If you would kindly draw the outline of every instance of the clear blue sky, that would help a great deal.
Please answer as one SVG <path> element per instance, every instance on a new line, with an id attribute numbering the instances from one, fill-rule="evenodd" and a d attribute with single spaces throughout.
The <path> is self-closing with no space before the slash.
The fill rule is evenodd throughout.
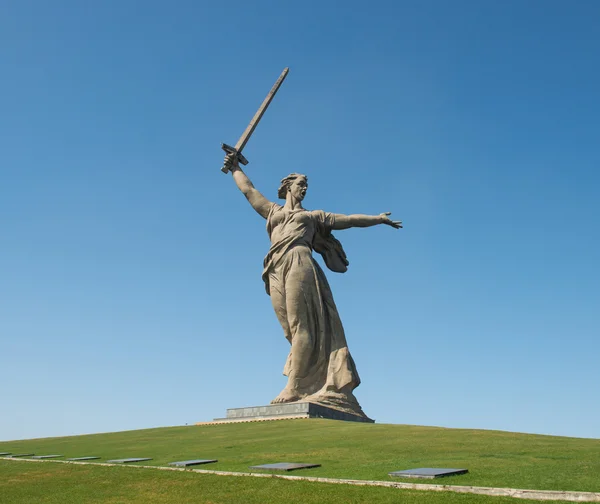
<path id="1" fill-rule="evenodd" d="M 381 227 L 337 232 L 351 261 L 347 274 L 328 274 L 362 383 L 355 392 L 366 413 L 380 422 L 492 429 L 600 438 L 600 170 L 600 57 L 600 2 L 535 0 L 283 2 L 111 1 L 97 2 L 8 0 L 0 7 L 0 370 L 0 436 L 1 440 L 186 424 L 224 416 L 226 408 L 267 404 L 286 383 L 282 371 L 288 348 L 261 281 L 262 260 L 269 247 L 264 221 L 254 213 L 228 176 L 222 175 L 220 142 L 234 143 L 284 66 L 291 72 L 247 147 L 248 175 L 266 196 L 275 200 L 279 179 L 291 172 L 306 172 L 311 186 L 304 206 L 341 213 L 392 213 L 406 224 L 403 230 Z"/>

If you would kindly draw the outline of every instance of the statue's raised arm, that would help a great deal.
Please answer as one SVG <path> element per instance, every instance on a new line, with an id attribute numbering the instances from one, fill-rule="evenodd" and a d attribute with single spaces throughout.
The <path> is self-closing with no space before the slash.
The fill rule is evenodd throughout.
<path id="1" fill-rule="evenodd" d="M 230 153 L 225 156 L 224 165 L 232 174 L 234 180 L 237 186 L 247 199 L 256 212 L 266 220 L 274 203 L 270 201 L 266 198 L 255 188 L 250 180 L 244 172 L 240 169 L 236 155 Z"/>

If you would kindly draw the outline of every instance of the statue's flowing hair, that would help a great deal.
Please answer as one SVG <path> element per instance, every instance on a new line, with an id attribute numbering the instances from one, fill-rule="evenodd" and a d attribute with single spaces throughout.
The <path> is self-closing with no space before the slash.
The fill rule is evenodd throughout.
<path id="1" fill-rule="evenodd" d="M 278 198 L 286 200 L 286 195 L 292 183 L 299 178 L 303 177 L 307 180 L 309 179 L 305 174 L 291 173 L 286 177 L 281 180 L 281 184 L 278 190 Z"/>

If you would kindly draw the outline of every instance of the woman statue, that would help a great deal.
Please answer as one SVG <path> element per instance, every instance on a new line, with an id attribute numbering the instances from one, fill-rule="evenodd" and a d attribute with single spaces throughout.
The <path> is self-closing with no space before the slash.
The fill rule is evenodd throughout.
<path id="1" fill-rule="evenodd" d="M 255 211 L 267 220 L 267 230 L 272 245 L 264 261 L 263 279 L 276 314 L 291 348 L 284 370 L 288 380 L 287 385 L 271 403 L 287 403 L 301 400 L 320 404 L 365 417 L 352 391 L 361 383 L 354 362 L 349 352 L 342 324 L 325 274 L 312 256 L 313 249 L 322 255 L 328 268 L 337 272 L 346 272 L 348 262 L 340 243 L 332 236 L 331 231 L 357 227 L 368 227 L 384 223 L 396 229 L 403 227 L 400 221 L 392 221 L 387 212 L 376 216 L 362 215 L 346 215 L 306 210 L 301 206 L 308 187 L 307 176 L 299 174 L 291 174 L 282 180 L 277 196 L 286 202 L 281 206 L 266 199 L 254 186 L 239 166 L 235 155 L 229 153 L 225 158 L 225 165 L 232 173 L 234 181 Z"/>

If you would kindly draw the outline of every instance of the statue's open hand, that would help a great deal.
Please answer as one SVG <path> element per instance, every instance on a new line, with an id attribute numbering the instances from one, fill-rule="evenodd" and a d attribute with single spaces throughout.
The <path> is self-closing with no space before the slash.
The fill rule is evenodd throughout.
<path id="1" fill-rule="evenodd" d="M 237 169 L 239 169 L 239 165 L 238 160 L 236 154 L 232 153 L 228 153 L 225 155 L 224 162 L 224 167 L 228 169 L 230 171 L 234 171 Z"/>
<path id="2" fill-rule="evenodd" d="M 381 223 L 384 224 L 391 226 L 396 229 L 402 228 L 402 221 L 392 221 L 389 217 L 390 214 L 391 216 L 391 212 L 380 213 Z"/>

